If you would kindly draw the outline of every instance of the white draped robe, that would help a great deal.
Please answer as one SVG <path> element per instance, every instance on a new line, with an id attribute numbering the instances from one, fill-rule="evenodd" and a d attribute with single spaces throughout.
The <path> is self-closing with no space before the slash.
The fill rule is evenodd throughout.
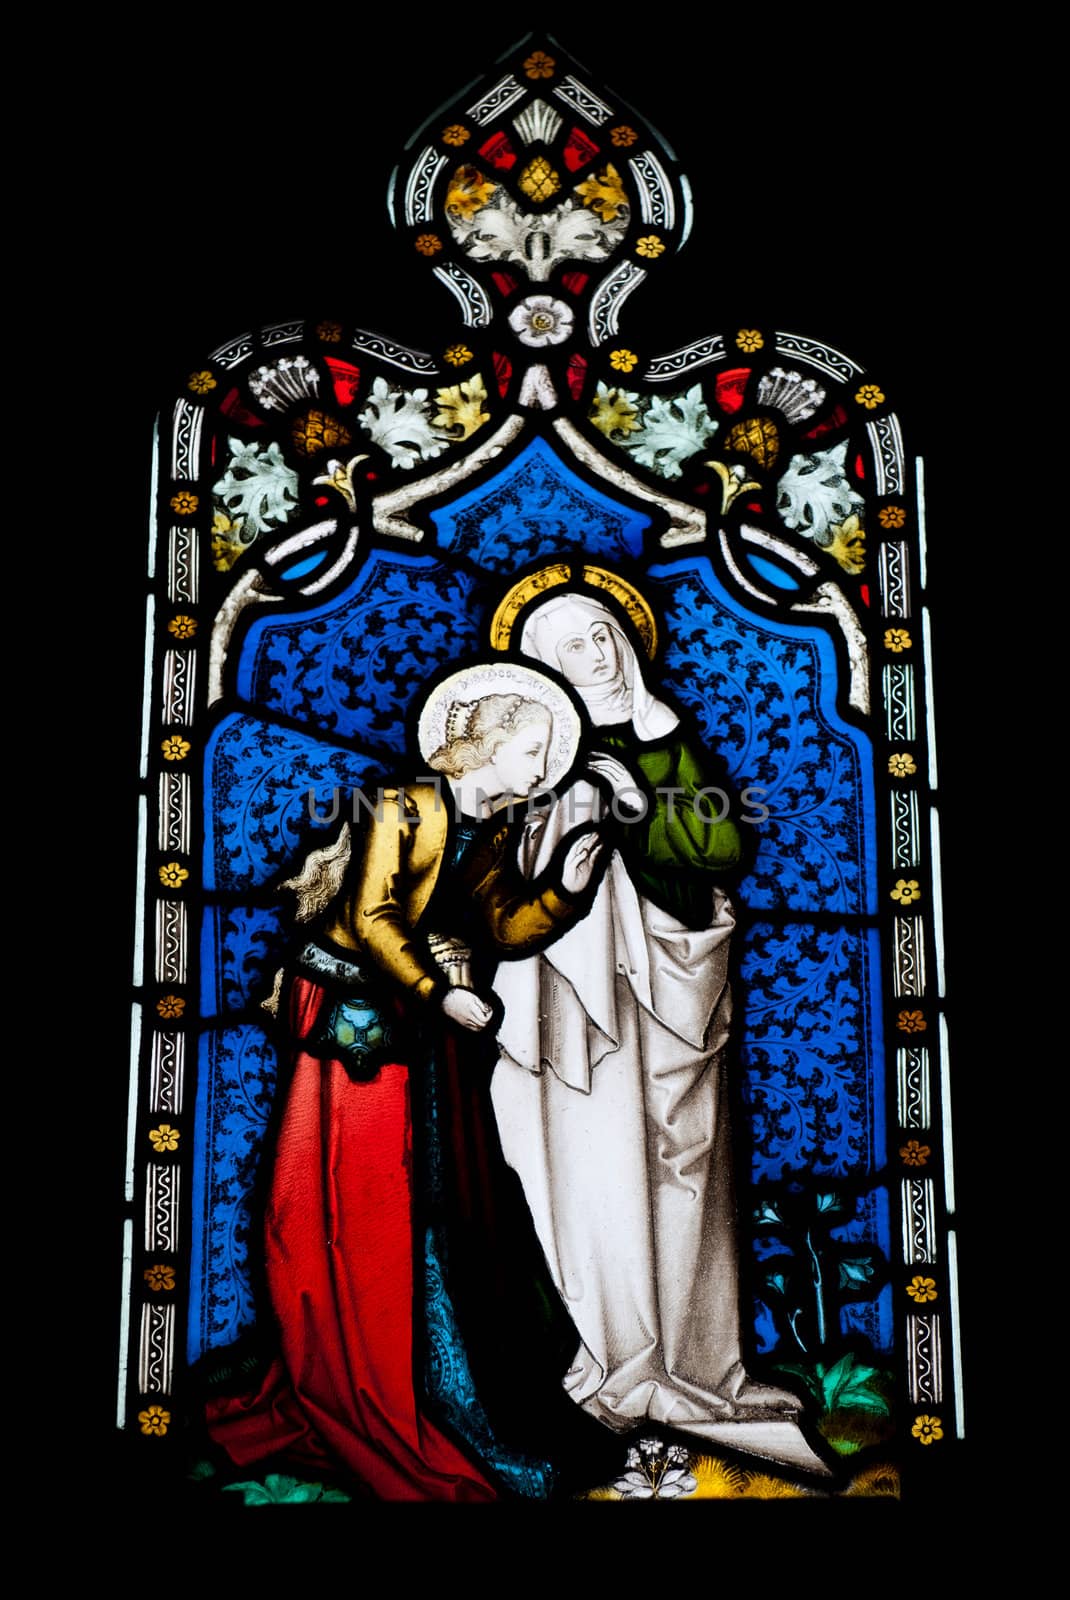
<path id="1" fill-rule="evenodd" d="M 538 956 L 500 963 L 493 985 L 505 1008 L 491 1093 L 505 1157 L 520 1177 L 550 1271 L 581 1339 L 565 1384 L 573 1400 L 619 1432 L 650 1421 L 815 1471 L 827 1471 L 792 1420 L 800 1402 L 785 1391 L 751 1383 L 741 1365 L 734 1193 L 725 1057 L 731 1011 L 727 964 L 734 917 L 726 896 L 714 887 L 709 925 L 692 931 L 637 892 L 617 852 L 613 853 L 588 913 Z M 526 827 L 519 864 L 529 878 L 543 871 L 561 839 L 599 811 L 594 787 L 580 782 Z"/>

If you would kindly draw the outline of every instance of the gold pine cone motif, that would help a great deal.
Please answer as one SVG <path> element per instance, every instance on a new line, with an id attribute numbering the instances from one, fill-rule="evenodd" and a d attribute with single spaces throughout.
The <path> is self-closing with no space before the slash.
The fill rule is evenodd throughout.
<path id="1" fill-rule="evenodd" d="M 728 449 L 749 455 L 762 468 L 771 468 L 777 459 L 780 446 L 779 434 L 775 423 L 769 418 L 748 418 L 734 425 L 726 436 L 725 444 Z"/>
<path id="2" fill-rule="evenodd" d="M 539 156 L 533 159 L 524 170 L 519 179 L 519 186 L 523 193 L 533 201 L 540 202 L 551 198 L 561 188 L 561 179 L 545 157 Z"/>
<path id="3" fill-rule="evenodd" d="M 320 410 L 313 409 L 294 420 L 292 431 L 294 444 L 299 453 L 305 456 L 311 456 L 325 449 L 333 449 L 350 444 L 352 436 L 346 427 L 336 418 Z"/>

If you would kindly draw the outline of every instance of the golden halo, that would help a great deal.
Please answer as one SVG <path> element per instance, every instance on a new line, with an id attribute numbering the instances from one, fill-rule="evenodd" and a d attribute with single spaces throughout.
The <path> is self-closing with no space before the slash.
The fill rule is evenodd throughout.
<path id="1" fill-rule="evenodd" d="M 514 624 L 518 615 L 529 600 L 549 589 L 568 581 L 571 575 L 569 563 L 560 562 L 546 567 L 524 578 L 509 590 L 495 611 L 490 628 L 490 644 L 493 649 L 501 651 L 508 649 Z"/>
<path id="2" fill-rule="evenodd" d="M 558 562 L 541 569 L 521 580 L 509 590 L 495 611 L 490 628 L 490 644 L 493 649 L 503 651 L 509 647 L 516 619 L 529 601 L 549 590 L 569 581 L 572 576 L 570 563 Z M 657 650 L 657 629 L 653 611 L 647 602 L 632 585 L 618 575 L 600 567 L 585 564 L 582 569 L 583 582 L 608 593 L 622 607 L 635 629 L 646 655 L 652 660 Z"/>

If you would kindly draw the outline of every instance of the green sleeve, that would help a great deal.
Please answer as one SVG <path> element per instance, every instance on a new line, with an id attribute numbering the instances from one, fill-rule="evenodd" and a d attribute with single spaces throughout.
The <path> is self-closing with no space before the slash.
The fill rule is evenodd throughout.
<path id="1" fill-rule="evenodd" d="M 737 826 L 728 813 L 727 797 L 723 789 L 704 795 L 700 791 L 712 785 L 688 745 L 682 741 L 673 748 L 666 776 L 664 754 L 660 760 L 639 758 L 639 763 L 655 791 L 655 804 L 644 825 L 647 831 L 642 851 L 648 866 L 689 867 L 707 871 L 722 871 L 734 867 L 742 857 L 741 839 Z M 712 820 L 723 815 L 723 820 Z"/>

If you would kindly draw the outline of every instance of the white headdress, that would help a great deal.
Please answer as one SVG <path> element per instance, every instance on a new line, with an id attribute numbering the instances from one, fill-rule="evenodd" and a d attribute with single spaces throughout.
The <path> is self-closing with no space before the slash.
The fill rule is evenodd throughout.
<path id="1" fill-rule="evenodd" d="M 666 736 L 678 725 L 679 717 L 647 689 L 636 653 L 613 614 L 598 599 L 574 593 L 559 594 L 535 609 L 525 623 L 521 638 L 522 653 L 560 671 L 562 664 L 556 649 L 565 638 L 586 634 L 599 623 L 611 629 L 617 644 L 619 671 L 610 683 L 589 687 L 573 686 L 596 726 L 617 724 L 630 720 L 640 741 L 649 742 Z"/>

